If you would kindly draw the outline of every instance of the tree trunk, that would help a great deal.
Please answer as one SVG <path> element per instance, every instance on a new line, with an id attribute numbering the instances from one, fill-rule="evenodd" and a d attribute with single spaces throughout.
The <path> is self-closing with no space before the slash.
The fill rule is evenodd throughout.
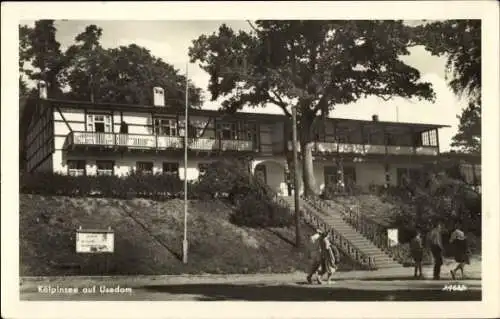
<path id="1" fill-rule="evenodd" d="M 312 152 L 315 144 L 311 141 L 306 141 L 301 143 L 302 162 L 303 168 L 303 175 L 304 195 L 307 196 L 313 195 L 317 195 L 316 184 L 314 173 L 313 160 L 313 156 Z"/>
<path id="2" fill-rule="evenodd" d="M 313 159 L 313 154 L 314 144 L 312 135 L 313 116 L 308 117 L 308 116 L 303 115 L 301 119 L 300 128 L 300 142 L 302 159 L 303 174 L 304 196 L 316 195 L 319 193 L 316 189 L 316 182 L 314 174 Z"/>

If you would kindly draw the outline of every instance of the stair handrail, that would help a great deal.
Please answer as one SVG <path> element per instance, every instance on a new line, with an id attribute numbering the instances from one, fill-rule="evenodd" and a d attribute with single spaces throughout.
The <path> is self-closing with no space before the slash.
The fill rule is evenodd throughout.
<path id="1" fill-rule="evenodd" d="M 376 262 L 374 257 L 369 256 L 364 253 L 333 227 L 324 222 L 319 216 L 307 210 L 299 209 L 300 217 L 311 226 L 317 228 L 320 226 L 324 229 L 328 229 L 332 233 L 333 241 L 338 243 L 339 247 L 359 264 L 371 270 L 376 269 Z M 263 190 L 260 194 L 265 196 L 272 200 L 276 204 L 287 209 L 288 212 L 293 212 L 292 207 L 274 190 L 266 183 L 255 177 L 247 171 L 240 168 L 239 172 L 248 176 L 250 180 L 258 186 L 259 191 Z"/>
<path id="2" fill-rule="evenodd" d="M 390 246 L 387 231 L 387 227 L 366 215 L 361 213 L 359 205 L 356 205 L 356 210 L 346 204 L 338 203 L 344 207 L 344 211 L 342 213 L 344 220 L 359 232 L 366 238 L 373 242 L 375 245 L 391 257 L 400 263 L 402 263 L 408 258 L 408 251 L 400 245 Z M 334 209 L 328 202 L 321 200 L 319 201 L 324 202 L 323 207 L 329 207 L 330 209 Z"/>
<path id="3" fill-rule="evenodd" d="M 307 223 L 313 227 L 322 229 L 327 230 L 332 234 L 332 241 L 343 251 L 349 256 L 354 259 L 357 263 L 370 270 L 374 270 L 377 269 L 375 257 L 370 256 L 365 253 L 354 244 L 348 239 L 335 229 L 335 227 L 326 223 L 323 219 L 313 212 L 312 213 L 307 206 L 300 210 L 303 218 Z"/>
<path id="4" fill-rule="evenodd" d="M 344 210 L 340 212 L 342 216 L 342 219 L 371 241 L 378 247 L 383 250 L 387 250 L 388 248 L 387 235 L 386 228 L 379 223 L 367 216 L 360 213 L 360 208 L 358 204 L 355 209 L 344 204 L 340 204 L 344 207 Z M 322 200 L 318 197 L 313 195 L 314 196 L 309 196 L 307 200 L 317 207 L 326 210 L 335 210 L 335 208 L 326 201 Z"/>

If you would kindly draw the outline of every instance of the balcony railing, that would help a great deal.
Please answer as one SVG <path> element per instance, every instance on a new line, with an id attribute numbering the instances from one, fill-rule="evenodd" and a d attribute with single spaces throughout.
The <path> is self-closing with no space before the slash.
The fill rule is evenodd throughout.
<path id="1" fill-rule="evenodd" d="M 73 132 L 68 135 L 68 145 L 75 145 L 96 146 L 125 147 L 133 149 L 157 149 L 161 150 L 170 149 L 184 149 L 184 137 L 135 134 L 103 133 L 99 132 Z M 203 151 L 255 151 L 253 141 L 239 140 L 226 140 L 202 138 L 188 138 L 188 148 L 192 150 Z"/>
<path id="2" fill-rule="evenodd" d="M 323 142 L 316 142 L 313 151 L 320 154 L 324 153 L 347 153 L 364 155 L 369 154 L 375 154 L 406 155 L 417 155 L 438 156 L 438 148 L 433 146 L 421 146 L 417 147 L 407 146 L 382 145 L 366 144 L 353 144 L 345 143 Z M 288 141 L 288 150 L 292 150 L 292 142 Z M 297 145 L 298 152 L 302 151 L 298 142 Z"/>

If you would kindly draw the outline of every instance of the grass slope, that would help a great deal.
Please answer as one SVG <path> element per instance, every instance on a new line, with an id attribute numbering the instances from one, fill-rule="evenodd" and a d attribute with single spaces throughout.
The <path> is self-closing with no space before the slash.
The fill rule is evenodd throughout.
<path id="1" fill-rule="evenodd" d="M 107 274 L 111 275 L 142 274 L 146 275 L 161 274 L 240 273 L 275 272 L 287 272 L 306 269 L 309 265 L 307 247 L 297 250 L 292 244 L 294 240 L 294 228 L 256 229 L 235 226 L 228 221 L 232 208 L 219 201 L 190 201 L 188 220 L 189 260 L 187 266 L 181 262 L 183 231 L 183 202 L 179 200 L 160 202 L 142 199 L 126 200 L 27 195 L 21 194 L 20 201 L 20 276 Z M 111 227 L 115 232 L 115 253 L 109 257 L 107 263 L 102 255 L 84 255 L 75 253 L 75 230 L 80 226 L 84 228 L 104 228 Z M 311 234 L 311 229 L 302 224 L 303 243 Z"/>
<path id="2" fill-rule="evenodd" d="M 345 206 L 350 206 L 357 205 L 360 209 L 360 213 L 383 225 L 389 225 L 394 209 L 396 208 L 394 204 L 382 200 L 379 196 L 373 195 L 359 195 L 357 196 L 340 196 L 334 200 L 327 201 L 333 206 L 340 205 L 339 208 L 340 209 Z"/>

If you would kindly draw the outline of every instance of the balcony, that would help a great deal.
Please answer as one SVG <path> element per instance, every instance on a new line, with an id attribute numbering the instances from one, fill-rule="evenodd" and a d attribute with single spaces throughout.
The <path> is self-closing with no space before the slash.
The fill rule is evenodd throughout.
<path id="1" fill-rule="evenodd" d="M 157 150 L 182 150 L 184 147 L 184 137 L 166 136 L 135 134 L 103 133 L 96 132 L 71 132 L 68 136 L 67 142 L 68 146 L 107 147 L 113 148 L 118 147 L 124 147 L 130 149 Z M 253 141 L 237 140 L 226 140 L 202 138 L 188 138 L 188 149 L 195 151 L 220 151 L 255 152 L 259 149 L 255 149 Z"/>
<path id="2" fill-rule="evenodd" d="M 421 146 L 417 147 L 407 146 L 382 145 L 362 144 L 352 144 L 328 142 L 317 142 L 314 147 L 313 152 L 320 154 L 337 153 L 348 154 L 371 155 L 385 155 L 386 153 L 390 155 L 413 155 L 436 156 L 438 155 L 438 148 L 433 146 Z M 292 150 L 292 143 L 291 140 L 288 144 L 288 150 Z M 300 153 L 300 146 L 298 143 L 297 148 Z"/>

